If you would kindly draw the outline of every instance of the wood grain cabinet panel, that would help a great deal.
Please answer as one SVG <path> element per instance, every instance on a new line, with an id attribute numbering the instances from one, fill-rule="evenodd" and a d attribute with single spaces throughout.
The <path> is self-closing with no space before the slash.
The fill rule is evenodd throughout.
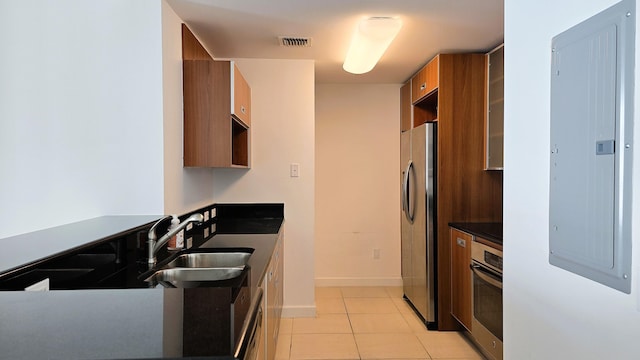
<path id="1" fill-rule="evenodd" d="M 453 330 L 458 327 L 457 322 L 451 315 L 450 306 L 451 283 L 450 264 L 451 254 L 450 235 L 448 230 L 450 222 L 502 222 L 502 173 L 483 171 L 484 143 L 484 126 L 486 58 L 485 54 L 440 54 L 439 59 L 438 118 L 437 215 L 437 229 L 443 229 L 437 233 L 438 244 L 437 249 L 438 262 L 437 266 L 438 292 L 443 295 L 438 300 L 439 328 Z"/>
<path id="2" fill-rule="evenodd" d="M 437 55 L 424 66 L 411 80 L 411 95 L 413 107 L 412 121 L 414 127 L 420 126 L 426 122 L 434 122 L 438 120 L 439 93 L 440 73 L 440 55 Z"/>
<path id="3" fill-rule="evenodd" d="M 249 167 L 249 127 L 234 116 L 231 110 L 231 95 L 233 91 L 231 79 L 231 74 L 234 64 L 228 61 L 200 60 L 183 60 L 184 125 L 184 167 Z"/>
<path id="4" fill-rule="evenodd" d="M 213 60 L 206 50 L 197 39 L 195 36 L 186 25 L 187 24 L 182 24 L 182 58 L 185 60 Z"/>
<path id="5" fill-rule="evenodd" d="M 412 129 L 412 113 L 411 90 L 411 80 L 409 80 L 401 87 L 400 92 L 400 110 L 401 128 L 401 132 L 403 132 Z"/>
<path id="6" fill-rule="evenodd" d="M 439 84 L 439 56 L 436 56 L 423 67 L 412 79 L 412 103 L 414 104 L 438 88 Z"/>
<path id="7" fill-rule="evenodd" d="M 472 275 L 469 267 L 471 262 L 471 245 L 473 238 L 470 234 L 451 228 L 450 234 L 451 244 L 451 313 L 467 330 L 471 331 L 472 317 Z"/>
<path id="8" fill-rule="evenodd" d="M 438 330 L 456 330 L 460 328 L 459 321 L 452 314 L 453 296 L 460 289 L 453 290 L 451 262 L 456 255 L 452 253 L 457 249 L 452 245 L 449 229 L 449 222 L 502 222 L 502 173 L 498 171 L 489 172 L 484 170 L 484 155 L 486 64 L 486 54 L 439 54 L 420 70 L 411 80 L 412 116 L 413 128 L 427 122 L 437 122 L 436 208 L 437 220 L 437 299 Z"/>
<path id="9" fill-rule="evenodd" d="M 184 167 L 217 167 L 250 168 L 251 88 L 233 61 L 214 61 L 191 31 L 183 24 L 182 28 L 183 54 L 184 142 Z"/>
<path id="10" fill-rule="evenodd" d="M 236 65 L 232 62 L 233 69 L 232 74 L 233 74 L 232 83 L 233 88 L 231 101 L 232 103 L 231 107 L 233 110 L 232 116 L 233 115 L 244 123 L 248 127 L 250 126 L 251 118 L 251 90 L 247 82 Z"/>

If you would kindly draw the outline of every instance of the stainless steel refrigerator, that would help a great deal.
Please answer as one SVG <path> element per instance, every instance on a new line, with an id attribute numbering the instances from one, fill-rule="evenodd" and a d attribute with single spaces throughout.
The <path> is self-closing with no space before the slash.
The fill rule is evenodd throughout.
<path id="1" fill-rule="evenodd" d="M 436 328 L 435 248 L 436 222 L 435 212 L 436 196 L 436 166 L 437 162 L 436 151 L 437 127 L 436 123 L 427 123 L 420 126 L 401 133 L 402 206 L 401 238 L 402 260 L 402 272 L 404 297 L 412 306 L 429 328 Z"/>

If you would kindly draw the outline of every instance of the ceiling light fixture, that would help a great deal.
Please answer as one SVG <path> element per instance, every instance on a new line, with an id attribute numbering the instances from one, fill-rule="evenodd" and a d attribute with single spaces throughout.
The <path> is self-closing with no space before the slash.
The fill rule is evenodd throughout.
<path id="1" fill-rule="evenodd" d="M 375 66 L 398 33 L 403 23 L 399 19 L 391 17 L 369 17 L 360 22 L 354 35 L 343 66 L 345 71 L 355 74 L 362 74 L 371 71 Z"/>

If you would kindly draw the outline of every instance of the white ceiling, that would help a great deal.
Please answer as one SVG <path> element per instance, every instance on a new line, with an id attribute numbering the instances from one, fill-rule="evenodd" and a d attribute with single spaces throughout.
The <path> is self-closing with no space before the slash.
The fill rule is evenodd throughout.
<path id="1" fill-rule="evenodd" d="M 316 83 L 403 83 L 432 57 L 439 53 L 462 52 L 487 52 L 503 41 L 503 0 L 167 0 L 176 13 L 180 16 L 215 58 L 314 59 L 316 67 Z M 403 28 L 374 69 L 367 74 L 357 75 L 346 73 L 341 67 L 358 20 L 366 16 L 398 16 L 403 22 Z M 281 47 L 278 42 L 278 36 L 312 37 L 312 47 Z"/>

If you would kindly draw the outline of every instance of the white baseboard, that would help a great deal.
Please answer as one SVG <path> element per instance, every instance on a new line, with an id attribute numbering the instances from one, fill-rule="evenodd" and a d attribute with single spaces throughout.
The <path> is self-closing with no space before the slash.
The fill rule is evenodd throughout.
<path id="1" fill-rule="evenodd" d="M 328 278 L 315 278 L 315 286 L 320 287 L 332 287 L 337 286 L 341 287 L 356 286 L 403 286 L 402 277 L 378 278 L 352 278 L 340 277 L 332 278 L 326 277 Z"/>
<path id="2" fill-rule="evenodd" d="M 286 318 L 311 317 L 312 318 L 316 316 L 316 308 L 315 304 L 312 306 L 283 306 L 282 313 L 281 317 Z"/>

